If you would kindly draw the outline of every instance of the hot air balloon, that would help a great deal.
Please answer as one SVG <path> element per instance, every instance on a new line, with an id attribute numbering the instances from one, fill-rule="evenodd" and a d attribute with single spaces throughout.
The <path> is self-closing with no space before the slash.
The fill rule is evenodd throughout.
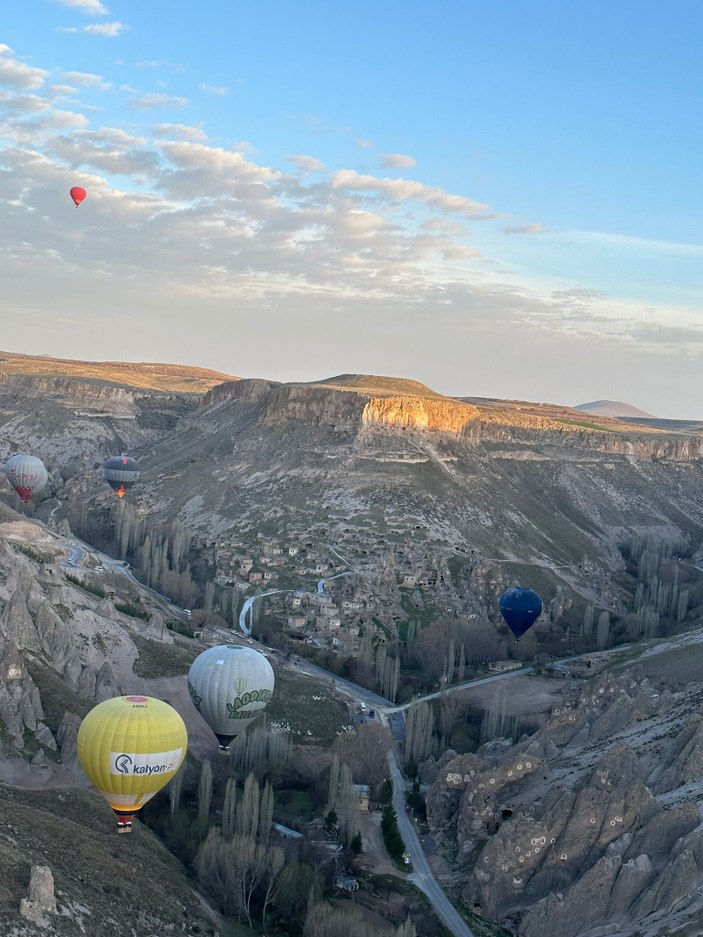
<path id="1" fill-rule="evenodd" d="M 542 602 L 540 596 L 532 590 L 520 587 L 508 588 L 501 596 L 499 604 L 502 615 L 517 641 L 531 627 L 542 612 Z"/>
<path id="2" fill-rule="evenodd" d="M 176 710 L 163 701 L 145 696 L 122 696 L 106 700 L 94 707 L 82 721 L 77 737 L 77 753 L 83 769 L 90 780 L 102 794 L 117 815 L 119 833 L 131 833 L 132 818 L 178 771 L 186 755 L 188 739 L 185 724 Z"/>
<path id="3" fill-rule="evenodd" d="M 191 665 L 188 676 L 188 688 L 193 704 L 214 733 L 220 744 L 219 753 L 227 755 L 232 740 L 248 726 L 264 709 L 272 697 L 275 682 L 274 671 L 265 656 L 254 649 L 227 645 L 213 646 L 200 654 Z"/>
<path id="4" fill-rule="evenodd" d="M 35 494 L 39 493 L 47 484 L 48 474 L 42 461 L 34 456 L 23 454 L 16 454 L 9 459 L 5 467 L 5 475 L 21 499 L 25 503 Z"/>
<path id="5" fill-rule="evenodd" d="M 87 193 L 83 187 L 75 186 L 70 189 L 70 196 L 74 203 L 77 208 L 86 197 Z"/>
<path id="6" fill-rule="evenodd" d="M 139 476 L 139 466 L 137 462 L 123 453 L 119 456 L 115 456 L 107 460 L 104 464 L 104 478 L 115 492 L 119 498 L 124 497 L 126 491 L 134 485 Z"/>

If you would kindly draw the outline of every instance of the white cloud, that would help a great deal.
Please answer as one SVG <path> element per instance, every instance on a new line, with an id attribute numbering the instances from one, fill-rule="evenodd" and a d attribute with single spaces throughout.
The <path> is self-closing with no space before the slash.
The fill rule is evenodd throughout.
<path id="1" fill-rule="evenodd" d="M 107 23 L 91 24 L 84 27 L 57 27 L 58 31 L 69 33 L 83 33 L 91 35 L 97 35 L 105 37 L 116 38 L 125 30 L 129 28 L 127 25 L 117 21 Z"/>
<path id="2" fill-rule="evenodd" d="M 382 165 L 387 168 L 393 168 L 397 169 L 408 168 L 412 168 L 416 166 L 416 161 L 412 156 L 400 154 L 382 154 Z"/>
<path id="3" fill-rule="evenodd" d="M 291 155 L 293 156 L 286 157 L 287 161 L 295 165 L 302 173 L 317 172 L 324 170 L 325 164 L 316 158 L 304 155 Z"/>
<path id="4" fill-rule="evenodd" d="M 162 123 L 152 126 L 151 131 L 155 137 L 163 138 L 162 137 L 189 142 L 205 142 L 207 139 L 207 135 L 200 127 L 176 123 Z"/>
<path id="5" fill-rule="evenodd" d="M 53 1 L 70 8 L 76 9 L 88 15 L 95 16 L 100 16 L 109 15 L 109 11 L 100 0 L 53 0 Z"/>
<path id="6" fill-rule="evenodd" d="M 48 73 L 46 70 L 26 65 L 16 59 L 11 48 L 4 44 L 0 44 L 0 85 L 4 85 L 24 89 L 36 89 L 42 86 Z"/>
<path id="7" fill-rule="evenodd" d="M 430 186 L 414 181 L 399 179 L 378 178 L 370 175 L 361 175 L 352 170 L 343 169 L 335 172 L 331 183 L 334 189 L 346 191 L 358 191 L 375 193 L 396 202 L 419 201 L 430 207 L 445 212 L 474 216 L 487 212 L 487 206 L 462 196 L 453 195 L 438 187 Z"/>
<path id="8" fill-rule="evenodd" d="M 200 83 L 198 88 L 202 91 L 212 95 L 221 97 L 226 96 L 230 93 L 230 89 L 225 86 L 215 86 L 205 83 Z"/>
<path id="9" fill-rule="evenodd" d="M 105 81 L 101 75 L 92 73 L 77 71 L 70 71 L 62 73 L 64 80 L 70 83 L 78 85 L 82 87 L 94 87 L 100 90 L 110 90 L 113 85 L 109 82 Z"/>
<path id="10" fill-rule="evenodd" d="M 507 226 L 502 229 L 504 234 L 509 235 L 533 235 L 541 233 L 544 229 L 542 224 L 536 223 L 513 226 Z"/>
<path id="11" fill-rule="evenodd" d="M 131 108 L 138 109 L 148 109 L 160 107 L 185 107 L 189 103 L 187 98 L 180 96 L 173 96 L 160 92 L 152 92 L 141 96 L 130 99 L 128 103 Z"/>
<path id="12" fill-rule="evenodd" d="M 35 113 L 48 110 L 50 106 L 49 102 L 44 98 L 38 95 L 22 94 L 12 94 L 5 92 L 0 92 L 0 104 L 7 113 L 13 112 L 22 113 Z"/>
<path id="13" fill-rule="evenodd" d="M 62 84 L 53 84 L 48 89 L 51 94 L 62 96 L 69 96 L 78 93 L 78 89 L 72 85 Z"/>
<path id="14" fill-rule="evenodd" d="M 366 139 L 360 138 L 355 140 L 355 145 L 362 149 L 367 149 L 373 147 L 372 141 Z"/>

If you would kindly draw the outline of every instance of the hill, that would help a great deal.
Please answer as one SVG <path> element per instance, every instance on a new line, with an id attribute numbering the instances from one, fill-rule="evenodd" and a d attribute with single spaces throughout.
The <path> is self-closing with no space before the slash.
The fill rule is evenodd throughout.
<path id="1" fill-rule="evenodd" d="M 626 403 L 618 401 L 606 400 L 599 400 L 580 404 L 575 406 L 574 409 L 600 416 L 621 417 L 654 418 L 652 414 Z"/>
<path id="2" fill-rule="evenodd" d="M 0 375 L 17 375 L 52 378 L 69 378 L 98 381 L 131 389 L 160 391 L 166 393 L 202 394 L 221 382 L 235 380 L 233 376 L 207 369 L 184 365 L 138 362 L 95 362 L 0 352 Z"/>

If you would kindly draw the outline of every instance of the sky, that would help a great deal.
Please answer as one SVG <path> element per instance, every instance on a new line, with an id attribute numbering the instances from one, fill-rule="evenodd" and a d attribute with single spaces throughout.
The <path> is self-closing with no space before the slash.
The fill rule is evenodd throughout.
<path id="1" fill-rule="evenodd" d="M 703 63 L 703 5 L 697 0 L 596 0 L 575 5 L 558 0 L 355 0 L 354 4 L 324 0 L 209 0 L 205 3 L 128 0 L 22 0 L 3 21 L 0 41 L 0 349 L 94 360 L 163 361 L 209 367 L 234 375 L 297 382 L 356 372 L 419 379 L 441 393 L 573 404 L 603 398 L 627 401 L 663 418 L 703 418 L 703 188 L 701 182 Z M 85 186 L 88 198 L 76 209 L 67 194 L 72 185 Z"/>

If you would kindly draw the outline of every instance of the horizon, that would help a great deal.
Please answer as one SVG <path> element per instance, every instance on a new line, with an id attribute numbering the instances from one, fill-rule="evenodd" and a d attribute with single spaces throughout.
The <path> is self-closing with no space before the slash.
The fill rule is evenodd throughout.
<path id="1" fill-rule="evenodd" d="M 703 344 L 703 292 L 699 272 L 703 194 L 698 183 L 702 129 L 689 117 L 703 69 L 695 52 L 703 10 L 690 0 L 664 15 L 658 3 L 629 0 L 600 14 L 547 0 L 471 9 L 459 0 L 447 0 L 431 17 L 417 0 L 334 10 L 315 3 L 293 9 L 274 0 L 250 8 L 214 0 L 206 15 L 189 7 L 175 16 L 164 0 L 26 0 L 0 34 L 0 264 L 6 320 L 21 326 L 14 353 L 89 360 L 160 361 L 287 381 L 312 381 L 323 360 L 329 373 L 403 374 L 453 396 L 477 395 L 502 399 L 627 401 L 662 418 L 697 419 Z M 85 186 L 88 198 L 76 209 L 67 195 L 72 185 Z"/>
<path id="2" fill-rule="evenodd" d="M 228 379 L 239 380 L 270 380 L 283 384 L 295 383 L 316 384 L 338 377 L 349 375 L 365 376 L 398 381 L 417 382 L 417 378 L 407 375 L 399 375 L 344 371 L 304 380 L 277 378 L 262 374 L 235 374 L 205 367 L 196 363 L 148 360 L 143 359 L 130 361 L 113 359 L 61 358 L 47 353 L 39 354 L 0 349 L 0 373 L 2 373 L 2 354 L 14 355 L 82 364 L 141 364 L 147 366 L 161 365 L 168 367 L 191 368 L 195 370 L 210 370 Z M 553 400 L 538 401 L 523 397 L 509 397 L 470 393 L 449 394 L 434 386 L 427 385 L 420 381 L 422 385 L 448 398 L 480 399 L 561 407 L 575 408 L 589 404 L 608 403 L 620 403 L 640 409 L 635 402 L 596 397 L 576 403 Z M 696 420 L 699 418 L 668 417 L 647 413 L 652 419 L 681 419 Z"/>

